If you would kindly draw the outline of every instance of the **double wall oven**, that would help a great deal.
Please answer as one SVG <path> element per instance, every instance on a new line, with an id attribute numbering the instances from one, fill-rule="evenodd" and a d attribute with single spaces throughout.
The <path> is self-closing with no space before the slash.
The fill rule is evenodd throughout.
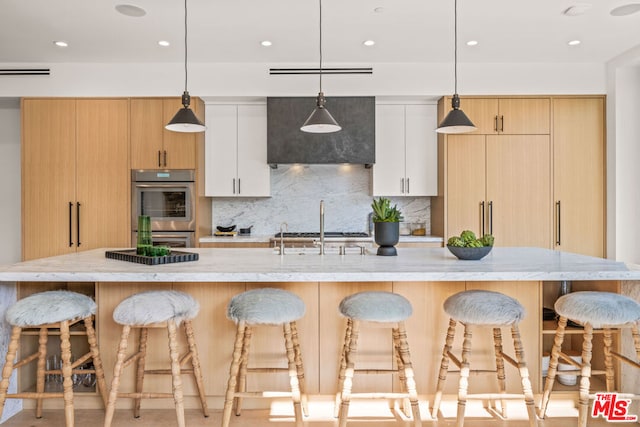
<path id="1" fill-rule="evenodd" d="M 173 247 L 193 247 L 195 242 L 195 231 L 196 227 L 195 214 L 195 170 L 132 170 L 132 215 L 131 219 L 132 229 L 132 245 L 135 246 L 137 239 L 137 219 L 139 215 L 147 215 L 151 217 L 152 236 L 154 245 L 165 245 Z"/>

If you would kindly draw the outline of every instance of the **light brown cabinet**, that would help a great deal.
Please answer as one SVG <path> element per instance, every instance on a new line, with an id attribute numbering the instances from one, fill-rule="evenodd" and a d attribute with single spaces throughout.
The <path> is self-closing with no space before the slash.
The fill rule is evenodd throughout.
<path id="1" fill-rule="evenodd" d="M 130 204 L 128 116 L 129 101 L 125 99 L 22 99 L 22 253 L 25 260 L 103 247 L 129 246 L 130 230 L 129 220 Z"/>
<path id="2" fill-rule="evenodd" d="M 605 109 L 604 96 L 596 97 L 558 98 L 553 100 L 553 114 L 554 132 L 553 137 L 554 167 L 553 171 L 554 181 L 554 247 L 559 250 L 601 257 L 605 256 L 605 163 Z"/>
<path id="3" fill-rule="evenodd" d="M 180 98 L 132 98 L 130 111 L 131 117 L 131 169 L 196 169 L 196 151 L 197 135 L 193 133 L 184 133 L 168 131 L 164 127 L 182 106 Z M 202 103 L 196 98 L 192 98 L 191 107 L 202 121 Z"/>
<path id="4" fill-rule="evenodd" d="M 550 98 L 461 98 L 461 108 L 475 125 L 479 129 L 472 134 L 512 134 L 533 135 L 550 133 Z"/>
<path id="5" fill-rule="evenodd" d="M 460 234 L 464 230 L 472 230 L 478 235 L 489 233 L 495 236 L 497 246 L 534 246 L 551 248 L 551 203 L 550 182 L 551 176 L 549 152 L 550 148 L 549 137 L 544 135 L 449 135 L 447 143 L 446 193 L 447 207 L 447 237 Z"/>

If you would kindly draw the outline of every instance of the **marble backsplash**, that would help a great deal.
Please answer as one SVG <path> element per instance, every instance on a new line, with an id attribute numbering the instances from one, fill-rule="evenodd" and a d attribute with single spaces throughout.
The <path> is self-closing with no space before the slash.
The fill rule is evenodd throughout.
<path id="1" fill-rule="evenodd" d="M 225 226 L 234 224 L 239 228 L 253 226 L 252 235 L 269 235 L 278 232 L 282 222 L 287 222 L 289 231 L 319 231 L 319 208 L 320 200 L 324 200 L 325 208 L 325 231 L 368 231 L 368 215 L 371 210 L 371 170 L 361 165 L 281 165 L 276 169 L 271 171 L 271 198 L 216 198 L 212 199 L 213 221 L 213 231 L 217 225 Z M 430 224 L 430 197 L 396 197 L 391 199 L 401 210 L 406 222 L 425 222 L 429 234 Z"/>

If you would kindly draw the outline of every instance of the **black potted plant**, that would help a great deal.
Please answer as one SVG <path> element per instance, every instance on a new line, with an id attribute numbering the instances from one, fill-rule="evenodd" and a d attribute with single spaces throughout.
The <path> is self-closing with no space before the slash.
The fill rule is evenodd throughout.
<path id="1" fill-rule="evenodd" d="M 388 198 L 380 197 L 378 199 L 374 199 L 372 204 L 373 214 L 372 219 L 374 223 L 375 241 L 379 246 L 377 251 L 377 255 L 386 256 L 397 256 L 397 251 L 394 246 L 399 240 L 399 224 L 403 218 L 400 211 L 397 207 L 397 205 L 391 206 L 391 202 Z"/>

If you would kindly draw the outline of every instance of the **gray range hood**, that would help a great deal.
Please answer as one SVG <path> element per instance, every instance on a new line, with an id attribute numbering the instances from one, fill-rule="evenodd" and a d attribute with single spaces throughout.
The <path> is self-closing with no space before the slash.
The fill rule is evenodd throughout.
<path id="1" fill-rule="evenodd" d="M 303 164 L 361 164 L 369 166 L 375 162 L 375 97 L 327 97 L 326 108 L 342 127 L 341 131 L 324 134 L 304 133 L 300 128 L 316 105 L 316 97 L 267 97 L 267 162 L 273 167 L 282 164 L 298 163 Z"/>

